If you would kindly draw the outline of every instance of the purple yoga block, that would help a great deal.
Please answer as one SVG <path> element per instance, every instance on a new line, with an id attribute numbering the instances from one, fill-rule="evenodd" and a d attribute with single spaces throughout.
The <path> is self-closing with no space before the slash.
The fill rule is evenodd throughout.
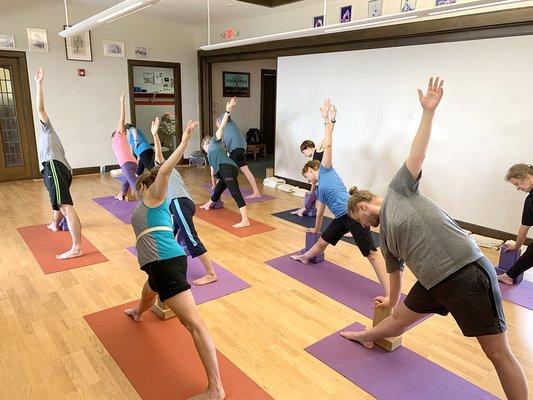
<path id="1" fill-rule="evenodd" d="M 223 201 L 219 201 L 221 200 L 214 202 L 213 202 L 210 207 L 210 209 L 220 209 L 224 207 L 224 205 Z"/>
<path id="2" fill-rule="evenodd" d="M 66 218 L 62 218 L 62 219 L 59 224 L 60 229 L 63 231 L 69 231 L 69 230 Z"/>
<path id="3" fill-rule="evenodd" d="M 513 283 L 515 284 L 520 283 L 523 279 L 523 274 L 522 274 L 517 277 L 513 279 Z M 501 267 L 496 267 L 496 273 L 499 275 L 506 273 L 508 270 L 500 268 Z"/>
<path id="4" fill-rule="evenodd" d="M 506 271 L 510 269 L 516 262 L 520 256 L 521 255 L 521 251 L 520 249 L 513 251 L 504 251 L 505 247 L 503 245 L 500 249 L 500 255 L 498 264 L 498 268 L 499 268 Z"/>
<path id="5" fill-rule="evenodd" d="M 307 232 L 306 230 L 306 235 L 305 248 L 301 250 L 301 254 L 305 253 L 306 252 L 313 247 L 320 237 L 320 233 L 315 233 Z M 314 257 L 309 260 L 312 263 L 319 263 L 323 261 L 324 261 L 324 253 L 320 253 Z"/>

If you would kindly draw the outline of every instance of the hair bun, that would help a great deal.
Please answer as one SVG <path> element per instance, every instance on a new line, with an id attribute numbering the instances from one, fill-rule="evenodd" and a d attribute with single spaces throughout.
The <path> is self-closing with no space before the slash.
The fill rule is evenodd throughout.
<path id="1" fill-rule="evenodd" d="M 352 186 L 349 190 L 349 194 L 352 195 L 354 195 L 358 190 L 357 186 Z"/>

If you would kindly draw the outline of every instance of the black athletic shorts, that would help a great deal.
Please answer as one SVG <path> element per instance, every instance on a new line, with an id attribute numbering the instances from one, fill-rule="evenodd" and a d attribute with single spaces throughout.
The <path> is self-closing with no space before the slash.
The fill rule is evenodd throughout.
<path id="1" fill-rule="evenodd" d="M 428 290 L 417 281 L 404 301 L 405 306 L 414 312 L 423 314 L 432 313 L 443 315 L 451 313 L 461 330 L 464 336 L 473 337 L 502 333 L 506 330 L 506 326 L 499 286 L 494 267 L 486 258 L 482 257 L 458 270 Z"/>
<path id="2" fill-rule="evenodd" d="M 143 266 L 140 268 L 148 274 L 148 284 L 152 291 L 157 292 L 161 301 L 164 301 L 180 293 L 190 289 L 191 287 L 187 280 L 186 274 L 187 270 L 187 256 L 180 256 L 174 258 L 154 261 Z"/>
<path id="3" fill-rule="evenodd" d="M 69 189 L 72 182 L 72 175 L 70 170 L 62 162 L 55 160 L 51 160 L 43 163 L 44 168 L 42 172 L 45 185 L 49 193 L 51 205 L 53 210 L 59 210 L 59 205 L 73 205 L 73 201 Z"/>
<path id="4" fill-rule="evenodd" d="M 229 155 L 230 157 L 237 165 L 240 168 L 247 165 L 245 154 L 245 149 L 241 148 L 237 148 L 233 150 L 232 150 Z"/>
<path id="5" fill-rule="evenodd" d="M 365 228 L 358 222 L 352 219 L 348 214 L 344 214 L 344 215 L 333 220 L 322 234 L 322 239 L 328 243 L 335 246 L 342 237 L 349 231 L 353 234 L 353 239 L 363 256 L 367 257 L 371 251 L 378 251 L 372 239 L 372 236 L 369 228 Z"/>

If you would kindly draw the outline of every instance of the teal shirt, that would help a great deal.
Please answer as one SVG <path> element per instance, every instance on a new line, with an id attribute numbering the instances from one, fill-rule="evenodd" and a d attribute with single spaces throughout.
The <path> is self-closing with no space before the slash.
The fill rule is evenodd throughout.
<path id="1" fill-rule="evenodd" d="M 229 154 L 236 149 L 241 148 L 246 150 L 247 146 L 247 142 L 242 133 L 238 127 L 233 120 L 229 120 L 224 130 L 223 140 Z M 221 118 L 225 117 L 222 113 Z"/>
<path id="2" fill-rule="evenodd" d="M 320 165 L 318 177 L 317 198 L 329 208 L 336 218 L 338 218 L 348 213 L 347 206 L 349 195 L 347 189 L 339 176 L 332 166 L 328 170 L 321 165 Z"/>
<path id="3" fill-rule="evenodd" d="M 237 166 L 233 160 L 228 156 L 222 140 L 217 141 L 216 136 L 213 137 L 208 147 L 207 155 L 210 166 L 214 169 L 214 174 L 217 174 L 221 164 L 229 164 L 235 166 L 237 169 Z"/>
<path id="4" fill-rule="evenodd" d="M 129 143 L 131 146 L 134 152 L 137 157 L 144 151 L 153 147 L 150 144 L 147 140 L 143 132 L 138 128 L 137 129 L 137 134 L 138 142 L 137 146 L 135 145 L 134 138 L 132 132 L 132 128 L 130 128 L 129 133 Z"/>

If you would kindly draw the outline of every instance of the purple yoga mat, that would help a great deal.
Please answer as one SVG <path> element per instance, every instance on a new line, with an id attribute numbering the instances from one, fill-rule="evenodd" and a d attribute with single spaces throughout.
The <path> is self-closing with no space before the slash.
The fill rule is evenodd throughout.
<path id="1" fill-rule="evenodd" d="M 264 262 L 268 265 L 288 275 L 302 283 L 318 291 L 350 308 L 372 319 L 373 317 L 373 297 L 384 295 L 384 290 L 380 284 L 349 270 L 328 261 L 327 260 L 316 264 L 310 264 L 306 265 L 292 259 L 287 255 Z M 406 297 L 402 295 L 402 300 Z"/>
<path id="2" fill-rule="evenodd" d="M 500 289 L 503 299 L 510 302 L 528 309 L 533 311 L 533 283 L 525 280 L 522 280 L 521 282 L 512 286 L 505 285 L 500 283 Z"/>
<path id="3" fill-rule="evenodd" d="M 249 199 L 245 199 L 246 204 L 252 204 L 260 202 L 267 201 L 275 199 L 275 197 L 270 195 L 262 194 L 260 198 Z M 240 188 L 242 196 L 244 197 L 249 195 L 253 193 L 252 189 L 246 188 Z M 209 191 L 211 191 L 211 183 L 207 183 L 202 185 L 202 187 Z M 227 196 L 231 196 L 228 189 L 226 189 L 223 193 L 223 195 Z"/>
<path id="4" fill-rule="evenodd" d="M 192 286 L 191 290 L 197 304 L 201 304 L 242 290 L 250 287 L 250 285 L 238 277 L 214 262 L 212 262 L 215 271 L 218 277 L 217 281 L 207 285 L 200 286 L 190 285 Z M 204 267 L 198 258 L 194 258 L 188 257 L 187 277 L 190 282 L 203 276 L 205 271 Z M 137 254 L 135 247 L 130 247 L 126 249 L 136 256 Z"/>
<path id="5" fill-rule="evenodd" d="M 390 353 L 377 347 L 373 349 L 367 349 L 358 343 L 349 341 L 340 336 L 339 331 L 306 348 L 305 350 L 365 391 L 380 400 L 395 400 L 399 399 L 420 400 L 440 400 L 444 399 L 463 400 L 473 400 L 498 399 L 497 397 L 421 356 L 405 347 L 401 347 Z M 362 325 L 356 323 L 341 330 L 357 331 L 365 329 Z"/>
<path id="6" fill-rule="evenodd" d="M 101 206 L 121 221 L 126 224 L 131 224 L 131 217 L 132 213 L 138 202 L 136 201 L 121 201 L 116 199 L 112 196 L 108 196 L 104 197 L 94 198 L 92 200 Z"/>

